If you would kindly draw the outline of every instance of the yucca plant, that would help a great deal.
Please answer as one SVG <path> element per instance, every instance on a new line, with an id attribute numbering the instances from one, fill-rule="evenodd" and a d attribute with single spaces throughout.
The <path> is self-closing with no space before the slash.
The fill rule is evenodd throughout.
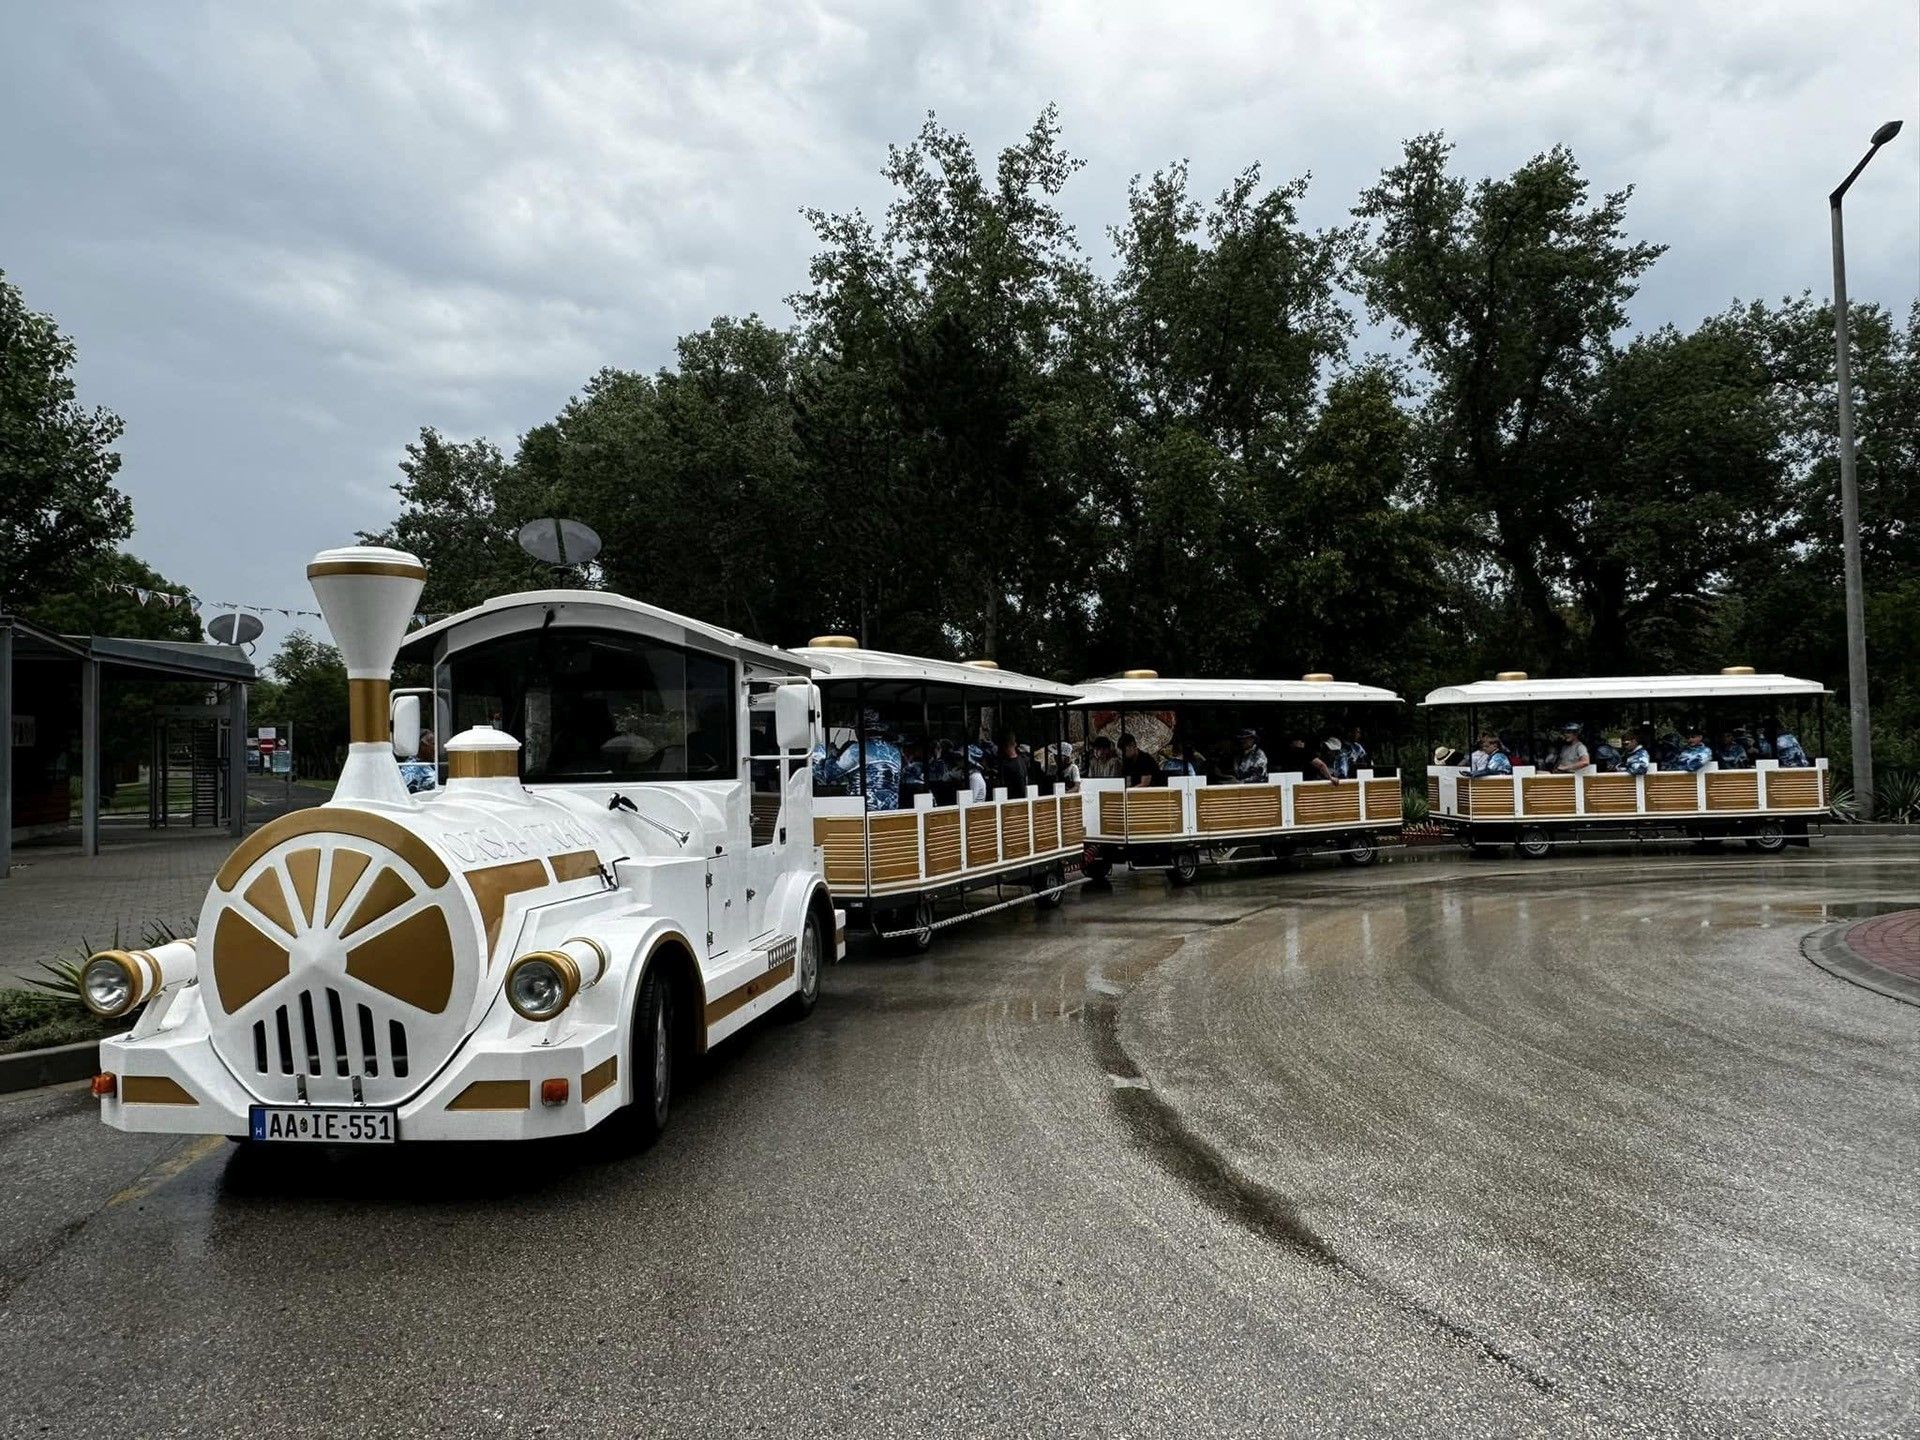
<path id="1" fill-rule="evenodd" d="M 1920 818 L 1920 771 L 1890 771 L 1881 778 L 1875 788 L 1876 818 L 1893 823 L 1913 823 Z"/>
<path id="2" fill-rule="evenodd" d="M 39 969 L 45 973 L 44 978 L 30 978 L 28 983 L 59 998 L 70 1000 L 77 1005 L 83 1005 L 82 976 L 87 962 L 98 949 L 83 936 L 73 958 L 59 958 L 37 962 Z M 141 946 L 150 949 L 180 938 L 180 929 L 166 921 L 151 921 L 141 928 Z M 111 945 L 107 948 L 122 949 L 122 929 L 116 924 Z"/>
<path id="3" fill-rule="evenodd" d="M 1859 818 L 1857 807 L 1852 789 L 1845 786 L 1835 786 L 1830 793 L 1828 806 L 1833 818 L 1840 823 L 1849 824 L 1858 823 Z"/>

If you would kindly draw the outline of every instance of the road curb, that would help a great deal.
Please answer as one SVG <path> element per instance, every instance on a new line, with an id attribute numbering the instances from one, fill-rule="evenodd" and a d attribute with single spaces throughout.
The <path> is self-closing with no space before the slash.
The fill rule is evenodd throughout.
<path id="1" fill-rule="evenodd" d="M 1920 984 L 1891 973 L 1860 957 L 1846 942 L 1846 936 L 1861 920 L 1849 919 L 1812 932 L 1801 941 L 1801 949 L 1804 956 L 1815 965 L 1838 978 L 1902 1003 L 1920 1007 Z"/>
<path id="2" fill-rule="evenodd" d="M 93 1040 L 0 1056 L 0 1093 L 7 1093 L 88 1078 L 99 1072 L 99 1040 Z"/>

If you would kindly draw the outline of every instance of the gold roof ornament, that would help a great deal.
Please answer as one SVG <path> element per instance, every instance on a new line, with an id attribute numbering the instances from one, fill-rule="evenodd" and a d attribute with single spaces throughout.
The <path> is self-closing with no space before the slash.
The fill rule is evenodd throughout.
<path id="1" fill-rule="evenodd" d="M 823 649 L 859 649 L 859 644 L 855 637 L 836 634 L 813 636 L 808 642 L 808 648 Z"/>
<path id="2" fill-rule="evenodd" d="M 1719 672 L 1722 676 L 1735 677 L 1751 676 L 1757 673 L 1754 667 L 1745 665 L 1725 666 Z"/>
<path id="3" fill-rule="evenodd" d="M 1158 670 L 1140 668 L 1138 669 L 1130 669 L 1123 671 L 1120 678 L 1127 680 L 1156 680 L 1160 678 Z"/>
<path id="4" fill-rule="evenodd" d="M 1309 672 L 1302 676 L 1303 683 L 1314 683 L 1319 684 L 1330 683 L 1335 679 L 1332 674 L 1324 672 Z"/>
<path id="5" fill-rule="evenodd" d="M 1515 670 L 1498 672 L 1495 678 L 1500 682 L 1523 682 L 1529 679 L 1528 672 Z"/>
<path id="6" fill-rule="evenodd" d="M 967 667 L 985 670 L 997 670 L 1001 668 L 996 660 L 988 659 L 970 659 L 960 662 Z"/>

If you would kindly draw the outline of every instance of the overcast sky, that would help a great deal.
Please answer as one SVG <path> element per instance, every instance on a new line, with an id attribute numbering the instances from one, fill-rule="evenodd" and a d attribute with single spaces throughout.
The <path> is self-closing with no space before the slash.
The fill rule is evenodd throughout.
<path id="1" fill-rule="evenodd" d="M 1848 199 L 1851 293 L 1904 311 L 1920 287 L 1920 14 L 1914 0 L 1529 3 L 947 3 L 462 4 L 58 3 L 0 0 L 0 268 L 79 342 L 82 397 L 126 418 L 122 483 L 136 504 L 135 551 L 174 581 L 210 598 L 309 608 L 304 559 L 392 516 L 396 458 L 421 425 L 511 445 L 604 364 L 651 369 L 670 358 L 675 337 L 730 312 L 783 318 L 812 246 L 799 207 L 882 209 L 884 145 L 910 138 L 930 108 L 990 154 L 1057 101 L 1070 150 L 1088 160 L 1065 203 L 1097 257 L 1132 175 L 1186 156 L 1205 195 L 1253 160 L 1275 178 L 1312 171 L 1306 221 L 1334 225 L 1410 134 L 1444 128 L 1471 174 L 1502 173 L 1558 141 L 1570 144 L 1597 189 L 1633 184 L 1632 232 L 1673 247 L 1642 287 L 1635 324 L 1690 323 L 1739 299 L 1831 292 L 1825 197 L 1885 118 L 1908 123 Z"/>

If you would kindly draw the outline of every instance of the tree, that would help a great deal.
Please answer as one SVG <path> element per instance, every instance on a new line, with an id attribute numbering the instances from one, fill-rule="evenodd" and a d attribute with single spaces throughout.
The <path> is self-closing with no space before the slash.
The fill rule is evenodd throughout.
<path id="1" fill-rule="evenodd" d="M 91 560 L 75 577 L 70 588 L 48 595 L 26 611 L 27 619 L 62 634 L 88 634 L 141 639 L 196 641 L 202 638 L 202 618 L 186 604 L 170 605 L 154 601 L 144 604 L 123 586 L 177 595 L 179 588 L 132 555 L 122 551 L 109 551 Z"/>
<path id="2" fill-rule="evenodd" d="M 26 611 L 50 595 L 73 586 L 90 563 L 131 534 L 132 504 L 112 483 L 121 461 L 113 446 L 124 428 L 118 417 L 103 409 L 85 410 L 78 402 L 72 374 L 77 349 L 48 316 L 27 310 L 22 293 L 0 273 L 0 606 Z"/>
<path id="3" fill-rule="evenodd" d="M 337 774 L 344 761 L 348 739 L 348 687 L 344 664 L 337 649 L 298 629 L 288 636 L 267 667 L 272 677 L 271 685 L 263 685 L 251 698 L 250 712 L 255 723 L 291 727 L 295 761 L 301 776 L 329 776 Z"/>

